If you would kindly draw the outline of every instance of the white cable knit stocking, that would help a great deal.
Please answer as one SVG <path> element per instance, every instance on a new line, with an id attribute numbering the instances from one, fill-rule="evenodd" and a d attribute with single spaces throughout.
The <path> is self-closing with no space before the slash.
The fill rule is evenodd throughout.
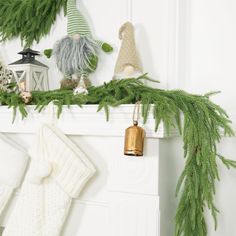
<path id="1" fill-rule="evenodd" d="M 44 125 L 39 132 L 36 143 L 30 151 L 32 162 L 24 182 L 21 193 L 5 230 L 2 236 L 59 236 L 71 205 L 72 199 L 78 197 L 82 189 L 87 182 L 95 174 L 95 168 L 87 158 L 84 153 L 63 134 L 59 130 L 52 126 Z"/>
<path id="2" fill-rule="evenodd" d="M 11 197 L 14 190 L 20 186 L 26 170 L 28 161 L 28 155 L 23 150 L 23 149 L 16 144 L 5 136 L 1 134 L 0 135 L 0 217 Z"/>

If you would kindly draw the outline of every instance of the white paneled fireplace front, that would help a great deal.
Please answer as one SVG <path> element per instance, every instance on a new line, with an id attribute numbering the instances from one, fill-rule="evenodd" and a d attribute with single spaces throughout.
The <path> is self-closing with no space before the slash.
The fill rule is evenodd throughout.
<path id="1" fill-rule="evenodd" d="M 154 121 L 151 116 L 148 122 L 143 126 L 146 131 L 145 149 L 143 157 L 128 157 L 123 155 L 124 143 L 124 130 L 132 124 L 133 105 L 123 105 L 110 111 L 110 121 L 106 122 L 104 112 L 97 113 L 97 105 L 86 105 L 82 109 L 75 106 L 68 108 L 64 107 L 63 112 L 59 120 L 49 112 L 45 111 L 40 114 L 34 111 L 34 106 L 27 107 L 29 114 L 25 120 L 21 120 L 20 114 L 18 114 L 14 123 L 12 125 L 12 111 L 5 107 L 0 107 L 1 120 L 0 125 L 0 132 L 4 133 L 26 149 L 31 146 L 38 128 L 44 123 L 52 122 L 74 141 L 87 155 L 96 167 L 97 173 L 82 193 L 79 199 L 74 200 L 70 213 L 63 230 L 62 236 L 91 236 L 95 235 L 104 236 L 160 236 L 159 217 L 159 195 L 158 191 L 159 161 L 160 150 L 159 148 L 160 140 L 166 136 L 163 126 L 161 125 L 158 132 L 154 132 Z M 4 227 L 7 223 L 9 217 L 20 192 L 20 188 L 15 194 L 15 196 L 4 214 L 0 219 L 0 226 Z"/>

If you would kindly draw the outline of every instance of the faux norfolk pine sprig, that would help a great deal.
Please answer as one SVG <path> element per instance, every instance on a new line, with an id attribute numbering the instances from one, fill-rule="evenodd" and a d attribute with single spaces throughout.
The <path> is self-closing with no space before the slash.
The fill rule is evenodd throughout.
<path id="1" fill-rule="evenodd" d="M 0 0 L 0 40 L 3 41 L 10 40 L 15 38 L 19 38 L 22 40 L 24 47 L 30 47 L 35 42 L 39 42 L 41 38 L 47 35 L 50 31 L 52 26 L 56 20 L 57 16 L 64 7 L 66 14 L 66 6 L 67 0 L 33 0 L 35 1 L 27 0 Z"/>
<path id="2" fill-rule="evenodd" d="M 52 100 L 58 108 L 58 117 L 59 119 L 64 104 L 68 106 L 73 105 L 83 106 L 85 104 L 98 104 L 98 111 L 104 109 L 109 121 L 109 108 L 118 106 L 124 104 L 132 104 L 139 100 L 142 104 L 142 115 L 144 124 L 147 121 L 150 111 L 155 119 L 155 125 L 154 130 L 158 129 L 160 122 L 163 122 L 167 130 L 177 126 L 183 138 L 184 146 L 184 156 L 186 160 L 185 167 L 178 181 L 176 193 L 180 198 L 175 220 L 175 236 L 207 236 L 207 227 L 205 217 L 205 213 L 209 210 L 215 222 L 215 228 L 217 225 L 217 218 L 218 210 L 214 202 L 214 196 L 216 192 L 215 182 L 219 180 L 219 175 L 218 164 L 221 163 L 228 168 L 236 168 L 236 161 L 228 160 L 217 152 L 217 143 L 221 140 L 222 134 L 233 137 L 234 133 L 230 126 L 230 121 L 224 110 L 219 106 L 213 103 L 208 97 L 215 93 L 210 93 L 202 96 L 190 94 L 181 90 L 163 90 L 150 87 L 142 82 L 149 79 L 145 74 L 136 79 L 133 78 L 120 80 L 114 80 L 97 87 L 90 87 L 88 95 L 79 94 L 75 96 L 71 90 L 58 90 L 43 92 L 32 92 L 32 97 L 31 105 L 36 105 L 35 109 L 41 112 Z M 24 118 L 28 117 L 26 106 L 19 94 L 1 91 L 0 94 L 0 103 L 13 108 L 15 112 L 18 108 Z M 181 122 L 181 114 L 184 118 Z"/>

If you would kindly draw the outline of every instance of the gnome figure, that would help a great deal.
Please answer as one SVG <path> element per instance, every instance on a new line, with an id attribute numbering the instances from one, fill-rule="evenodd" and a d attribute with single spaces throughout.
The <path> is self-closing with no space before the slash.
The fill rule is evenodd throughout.
<path id="1" fill-rule="evenodd" d="M 121 41 L 122 39 L 122 43 L 119 54 L 116 64 L 114 74 L 114 78 L 126 78 L 139 76 L 143 71 L 142 67 L 136 47 L 134 32 L 134 27 L 132 23 L 128 22 L 127 22 L 121 26 L 119 33 L 119 37 Z"/>
<path id="2" fill-rule="evenodd" d="M 64 75 L 65 79 L 62 84 L 62 87 L 70 87 L 70 83 L 74 84 L 74 81 L 78 81 L 77 82 L 77 88 L 73 91 L 76 93 L 87 93 L 87 84 L 88 75 L 96 70 L 98 61 L 98 52 L 99 48 L 108 53 L 114 49 L 108 44 L 94 39 L 90 30 L 89 26 L 87 22 L 81 13 L 77 8 L 76 4 L 76 0 L 67 0 L 67 18 L 68 16 L 67 33 L 68 35 L 56 43 L 53 50 L 53 53 L 56 59 L 56 62 L 59 69 Z M 72 82 L 72 77 L 74 80 Z"/>

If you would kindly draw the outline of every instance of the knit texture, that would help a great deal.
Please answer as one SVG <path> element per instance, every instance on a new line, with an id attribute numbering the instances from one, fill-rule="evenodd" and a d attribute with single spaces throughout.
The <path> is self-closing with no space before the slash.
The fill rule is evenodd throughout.
<path id="1" fill-rule="evenodd" d="M 22 187 L 21 193 L 15 208 L 3 233 L 3 236 L 59 236 L 70 209 L 72 199 L 78 197 L 81 191 L 87 182 L 95 174 L 95 169 L 84 153 L 63 134 L 59 130 L 52 126 L 44 125 L 40 130 L 35 143 L 29 152 L 32 159 L 30 167 Z"/>
<path id="2" fill-rule="evenodd" d="M 28 162 L 28 155 L 15 143 L 4 135 L 0 134 L 0 190 L 0 215 L 2 214 L 10 199 L 14 190 L 20 186 L 24 177 Z"/>
<path id="3" fill-rule="evenodd" d="M 122 43 L 118 57 L 115 68 L 115 74 L 118 74 L 123 72 L 126 66 L 133 66 L 136 72 L 138 72 L 142 73 L 143 70 L 140 61 L 136 47 L 134 32 L 134 27 L 132 23 L 128 22 L 127 22 L 121 26 L 119 33 L 119 37 L 121 41 L 122 39 Z"/>
<path id="4" fill-rule="evenodd" d="M 67 13 L 68 21 L 67 28 L 67 32 L 69 36 L 73 36 L 77 34 L 78 34 L 81 36 L 87 36 L 91 35 L 91 34 L 88 23 L 87 22 L 84 17 L 81 13 L 77 8 L 76 4 L 76 0 L 68 0 L 67 3 Z"/>

